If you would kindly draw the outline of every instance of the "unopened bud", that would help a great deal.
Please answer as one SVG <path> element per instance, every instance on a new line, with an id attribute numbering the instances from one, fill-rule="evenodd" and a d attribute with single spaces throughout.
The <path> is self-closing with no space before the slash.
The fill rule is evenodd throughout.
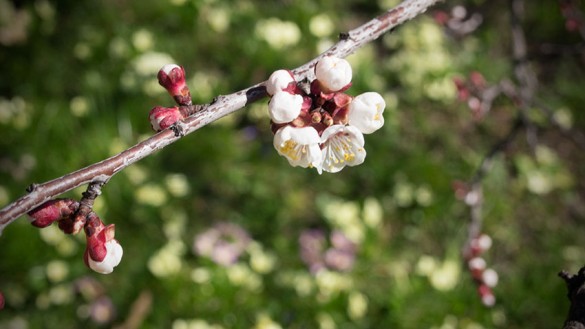
<path id="1" fill-rule="evenodd" d="M 266 83 L 266 89 L 268 94 L 272 96 L 278 92 L 282 91 L 287 88 L 290 84 L 295 82 L 294 77 L 290 71 L 286 70 L 278 70 L 273 72 L 269 78 Z"/>
<path id="2" fill-rule="evenodd" d="M 304 101 L 302 96 L 297 94 L 291 94 L 284 91 L 280 91 L 273 95 L 269 102 L 269 114 L 273 122 L 278 123 L 285 123 L 290 122 L 297 118 L 301 112 L 302 107 Z"/>
<path id="3" fill-rule="evenodd" d="M 334 121 L 332 117 L 328 112 L 324 112 L 322 118 L 322 123 L 328 127 L 334 124 Z"/>
<path id="4" fill-rule="evenodd" d="M 321 91 L 327 93 L 338 92 L 348 88 L 350 85 L 352 78 L 352 69 L 348 61 L 344 59 L 331 56 L 325 56 L 315 65 L 315 75 L 320 84 Z"/>
<path id="5" fill-rule="evenodd" d="M 479 257 L 474 257 L 468 261 L 468 265 L 469 269 L 474 270 L 484 270 L 486 267 L 486 262 L 483 258 Z"/>
<path id="6" fill-rule="evenodd" d="M 473 86 L 479 89 L 483 89 L 486 87 L 486 83 L 487 84 L 485 79 L 481 73 L 477 71 L 474 71 L 470 73 L 469 78 Z"/>
<path id="7" fill-rule="evenodd" d="M 480 251 L 485 251 L 491 248 L 492 244 L 492 240 L 490 236 L 486 234 L 482 234 L 476 238 L 477 244 L 477 246 L 482 250 Z"/>
<path id="8" fill-rule="evenodd" d="M 322 115 L 320 114 L 319 110 L 316 110 L 311 113 L 311 122 L 314 123 L 320 123 L 322 119 Z"/>
<path id="9" fill-rule="evenodd" d="M 386 105 L 384 100 L 381 95 L 375 92 L 366 92 L 355 97 L 349 105 L 349 124 L 359 129 L 362 133 L 367 134 L 371 133 L 379 129 L 383 126 L 384 122 L 383 112 Z"/>
<path id="10" fill-rule="evenodd" d="M 120 263 L 124 251 L 118 241 L 114 239 L 115 233 L 115 226 L 112 224 L 105 226 L 98 217 L 94 215 L 90 215 L 86 227 L 87 246 L 84 255 L 84 261 L 87 266 L 98 273 L 107 274 L 111 273 L 116 266 Z"/>
<path id="11" fill-rule="evenodd" d="M 157 106 L 150 111 L 149 116 L 150 123 L 153 130 L 157 131 L 161 131 L 169 127 L 178 121 L 184 119 L 184 115 L 179 107 L 173 107 L 169 108 Z"/>
<path id="12" fill-rule="evenodd" d="M 46 202 L 28 213 L 31 218 L 31 224 L 36 227 L 43 228 L 48 226 L 54 222 L 61 220 L 73 214 L 79 206 L 79 203 L 71 199 L 54 199 Z"/>
<path id="13" fill-rule="evenodd" d="M 491 288 L 495 287 L 499 281 L 499 277 L 496 271 L 490 268 L 484 271 L 482 275 L 482 279 L 485 284 L 486 285 Z"/>
<path id="14" fill-rule="evenodd" d="M 478 291 L 482 302 L 485 306 L 490 307 L 494 306 L 496 301 L 495 297 L 490 287 L 488 287 L 488 286 L 483 284 L 478 287 Z"/>
<path id="15" fill-rule="evenodd" d="M 192 102 L 189 89 L 186 84 L 185 77 L 185 73 L 184 68 L 175 64 L 167 64 L 160 69 L 157 76 L 160 85 L 164 87 L 179 105 L 191 105 Z"/>

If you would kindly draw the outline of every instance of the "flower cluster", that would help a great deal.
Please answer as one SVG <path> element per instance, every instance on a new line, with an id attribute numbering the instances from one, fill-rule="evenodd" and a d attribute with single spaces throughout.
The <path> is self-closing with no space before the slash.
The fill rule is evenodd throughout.
<path id="1" fill-rule="evenodd" d="M 483 304 L 490 307 L 494 305 L 496 300 L 492 290 L 498 283 L 498 275 L 496 271 L 486 266 L 486 261 L 480 256 L 492 246 L 492 240 L 487 234 L 481 234 L 470 241 L 467 252 L 465 256 L 468 268 L 475 282 L 476 282 L 479 295 Z"/>
<path id="2" fill-rule="evenodd" d="M 271 98 L 268 105 L 274 136 L 274 146 L 278 153 L 286 158 L 292 166 L 316 168 L 319 173 L 323 171 L 335 173 L 343 169 L 346 165 L 353 166 L 363 163 L 366 155 L 363 134 L 369 134 L 381 128 L 384 123 L 383 112 L 386 103 L 379 93 L 369 92 L 353 97 L 343 93 L 351 86 L 352 72 L 350 64 L 344 59 L 328 56 L 321 59 L 315 66 L 315 79 L 310 84 L 296 81 L 291 71 L 279 70 L 271 75 L 266 83 L 267 92 Z"/>
<path id="3" fill-rule="evenodd" d="M 153 130 L 158 131 L 164 130 L 178 121 L 183 119 L 188 116 L 192 101 L 189 89 L 186 83 L 184 68 L 175 64 L 167 64 L 160 69 L 157 77 L 160 85 L 165 88 L 179 106 L 169 107 L 155 106 L 149 113 L 149 119 Z"/>
<path id="4" fill-rule="evenodd" d="M 300 250 L 300 256 L 304 263 L 308 266 L 311 273 L 315 274 L 321 270 L 326 269 L 341 271 L 347 271 L 352 268 L 355 260 L 355 255 L 357 251 L 357 246 L 350 240 L 339 230 L 334 230 L 329 237 L 329 245 L 327 242 L 325 234 L 322 230 L 314 229 L 310 229 L 302 232 L 299 238 Z"/>
<path id="5" fill-rule="evenodd" d="M 67 234 L 74 234 L 79 232 L 83 229 L 86 235 L 87 241 L 87 245 L 84 255 L 85 264 L 90 268 L 98 273 L 107 274 L 111 273 L 120 262 L 123 252 L 121 245 L 114 239 L 115 229 L 113 224 L 106 226 L 96 214 L 92 211 L 85 213 L 80 210 L 80 203 L 71 199 L 54 199 L 46 202 L 28 213 L 32 225 L 41 228 L 47 227 L 56 221 L 60 229 Z"/>

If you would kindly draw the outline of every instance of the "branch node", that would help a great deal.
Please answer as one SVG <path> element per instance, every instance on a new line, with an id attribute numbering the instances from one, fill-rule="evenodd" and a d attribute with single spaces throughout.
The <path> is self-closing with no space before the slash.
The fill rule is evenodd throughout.
<path id="1" fill-rule="evenodd" d="M 184 137 L 186 134 L 186 129 L 185 125 L 183 121 L 177 121 L 177 122 L 170 126 L 170 128 L 174 133 L 175 137 Z"/>
<path id="2" fill-rule="evenodd" d="M 38 186 L 38 184 L 34 183 L 30 184 L 26 189 L 26 190 L 29 194 L 30 193 L 34 192 Z"/>
<path id="3" fill-rule="evenodd" d="M 350 38 L 350 34 L 347 32 L 341 32 L 339 35 L 339 39 L 344 41 L 349 39 Z"/>

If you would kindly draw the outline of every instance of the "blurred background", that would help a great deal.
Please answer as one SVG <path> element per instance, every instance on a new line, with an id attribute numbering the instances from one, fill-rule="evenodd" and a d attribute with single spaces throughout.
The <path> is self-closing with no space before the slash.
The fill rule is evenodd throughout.
<path id="1" fill-rule="evenodd" d="M 124 248 L 124 259 L 111 275 L 100 275 L 86 268 L 82 260 L 85 236 L 66 236 L 53 226 L 39 230 L 22 218 L 5 229 L 0 239 L 0 289 L 7 303 L 0 313 L 0 328 L 475 328 L 561 328 L 569 307 L 559 270 L 577 271 L 585 262 L 584 143 L 585 63 L 583 1 L 526 1 L 522 30 L 526 36 L 527 58 L 514 61 L 509 0 L 472 0 L 444 2 L 348 57 L 354 73 L 350 96 L 373 90 L 383 95 L 386 104 L 384 128 L 366 137 L 366 163 L 332 175 L 292 166 L 273 149 L 266 98 L 207 126 L 117 174 L 104 188 L 94 208 L 105 223 L 116 223 L 116 237 Z M 152 135 L 147 112 L 156 105 L 173 106 L 173 101 L 157 83 L 156 72 L 166 63 L 184 65 L 194 102 L 202 104 L 265 80 L 276 69 L 298 67 L 333 45 L 339 32 L 349 31 L 398 3 L 394 0 L 362 1 L 252 0 L 0 1 L 0 207 L 23 195 L 28 184 L 47 181 L 112 156 Z M 507 138 L 507 146 L 490 156 L 491 165 L 480 180 L 483 196 L 480 232 L 491 238 L 491 247 L 480 255 L 498 277 L 494 305 L 488 308 L 463 256 L 471 219 L 468 185 L 483 160 L 500 140 Z M 506 92 L 522 85 L 513 72 L 521 64 L 535 72 L 536 95 L 529 106 Z M 80 199 L 84 187 L 62 196 Z M 515 122 L 521 122 L 517 135 L 508 134 Z"/>

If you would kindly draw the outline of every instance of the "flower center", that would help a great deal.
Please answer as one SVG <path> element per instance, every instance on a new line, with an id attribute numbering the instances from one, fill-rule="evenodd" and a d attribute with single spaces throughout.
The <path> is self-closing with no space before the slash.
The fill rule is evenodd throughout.
<path id="1" fill-rule="evenodd" d="M 296 142 L 292 140 L 286 140 L 280 147 L 280 149 L 281 153 L 285 155 L 294 161 L 298 161 L 300 158 L 300 154 L 306 154 L 307 150 L 306 145 L 300 145 Z"/>
<path id="2" fill-rule="evenodd" d="M 327 150 L 327 157 L 332 163 L 337 164 L 346 162 L 350 162 L 354 160 L 356 156 L 351 146 L 352 141 L 348 134 L 344 133 L 338 133 L 335 137 L 330 139 L 330 144 Z"/>

